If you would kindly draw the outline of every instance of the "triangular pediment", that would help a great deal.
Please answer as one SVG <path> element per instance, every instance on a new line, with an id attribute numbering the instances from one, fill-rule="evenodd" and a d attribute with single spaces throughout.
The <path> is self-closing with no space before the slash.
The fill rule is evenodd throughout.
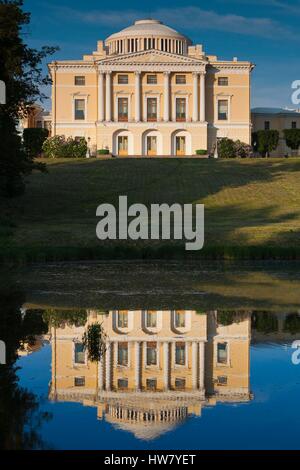
<path id="1" fill-rule="evenodd" d="M 208 62 L 204 59 L 197 59 L 189 57 L 156 50 L 148 50 L 134 53 L 112 56 L 108 58 L 103 59 L 99 61 L 99 65 L 119 65 L 140 64 L 162 64 L 193 65 L 203 65 Z"/>

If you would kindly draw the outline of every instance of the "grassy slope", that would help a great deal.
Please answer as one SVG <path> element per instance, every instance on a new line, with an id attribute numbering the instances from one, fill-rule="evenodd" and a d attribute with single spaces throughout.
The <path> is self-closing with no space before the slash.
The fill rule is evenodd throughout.
<path id="1" fill-rule="evenodd" d="M 58 251 L 59 247 L 85 248 L 90 247 L 98 249 L 103 243 L 96 240 L 95 231 L 97 220 L 95 216 L 96 207 L 102 202 L 110 202 L 117 205 L 119 195 L 127 195 L 130 203 L 139 202 L 146 203 L 204 203 L 206 208 L 205 247 L 215 251 L 219 247 L 242 247 L 253 246 L 262 254 L 260 247 L 298 247 L 300 239 L 300 160 L 293 159 L 285 160 L 231 160 L 225 161 L 181 159 L 134 159 L 98 160 L 63 160 L 49 161 L 49 174 L 36 173 L 30 177 L 26 193 L 23 197 L 10 201 L 0 200 L 1 221 L 0 244 L 2 255 L 10 256 L 16 252 L 16 247 L 25 248 L 29 252 L 44 253 L 55 248 L 57 258 L 63 258 L 65 249 Z M 71 257 L 95 257 L 90 253 L 77 250 Z M 144 248 L 148 242 L 140 242 L 135 245 Z M 105 248 L 111 242 L 104 242 Z"/>

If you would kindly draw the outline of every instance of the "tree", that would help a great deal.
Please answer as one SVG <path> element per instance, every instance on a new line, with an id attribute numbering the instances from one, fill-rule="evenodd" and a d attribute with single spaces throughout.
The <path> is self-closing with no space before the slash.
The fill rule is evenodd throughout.
<path id="1" fill-rule="evenodd" d="M 279 139 L 279 132 L 276 130 L 260 130 L 252 134 L 252 143 L 254 150 L 258 152 L 262 157 L 269 157 L 270 153 L 278 147 Z"/>
<path id="2" fill-rule="evenodd" d="M 39 156 L 42 152 L 43 145 L 49 134 L 48 130 L 43 128 L 25 128 L 23 134 L 23 140 L 25 151 L 33 158 Z"/>
<path id="3" fill-rule="evenodd" d="M 293 150 L 297 151 L 299 149 L 300 145 L 300 129 L 284 129 L 284 131 L 283 131 L 286 143 L 287 146 Z"/>
<path id="4" fill-rule="evenodd" d="M 22 40 L 22 28 L 30 22 L 30 14 L 22 10 L 23 0 L 0 0 L 0 79 L 6 84 L 6 104 L 0 105 L 0 188 L 3 195 L 11 197 L 24 192 L 24 176 L 28 175 L 35 169 L 45 171 L 45 165 L 34 162 L 32 156 L 24 151 L 20 137 L 17 131 L 17 126 L 20 118 L 26 116 L 27 109 L 38 99 L 44 100 L 45 96 L 40 91 L 40 87 L 50 83 L 50 79 L 43 75 L 41 64 L 43 59 L 57 50 L 57 48 L 44 46 L 40 51 L 30 48 Z"/>

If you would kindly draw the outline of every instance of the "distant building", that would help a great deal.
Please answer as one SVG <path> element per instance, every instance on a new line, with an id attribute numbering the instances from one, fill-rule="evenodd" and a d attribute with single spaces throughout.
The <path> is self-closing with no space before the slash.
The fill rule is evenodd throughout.
<path id="1" fill-rule="evenodd" d="M 254 108 L 252 111 L 252 119 L 253 131 L 266 130 L 272 129 L 273 130 L 278 130 L 280 134 L 280 138 L 278 147 L 275 151 L 271 153 L 271 156 L 282 156 L 295 154 L 290 148 L 286 146 L 283 131 L 285 129 L 300 128 L 300 110 L 292 110 L 281 108 Z M 296 155 L 300 156 L 300 150 L 297 151 Z"/>
<path id="2" fill-rule="evenodd" d="M 48 130 L 50 137 L 51 135 L 52 121 L 51 112 L 46 110 L 42 106 L 35 104 L 28 108 L 28 112 L 27 116 L 22 119 L 19 124 L 19 131 L 22 132 L 26 128 L 43 128 Z"/>
<path id="3" fill-rule="evenodd" d="M 229 325 L 223 326 L 219 324 L 217 312 L 201 313 L 191 310 L 162 311 L 152 310 L 142 311 L 114 310 L 101 315 L 96 311 L 89 311 L 87 325 L 96 322 L 101 322 L 107 336 L 105 354 L 99 364 L 90 362 L 81 342 L 86 327 L 64 326 L 51 328 L 52 359 L 52 377 L 50 387 L 50 398 L 59 401 L 73 401 L 97 408 L 98 419 L 104 419 L 120 429 L 132 432 L 138 439 L 151 440 L 168 431 L 191 415 L 200 415 L 203 407 L 212 406 L 219 402 L 237 403 L 251 400 L 249 377 L 250 364 L 251 314 L 241 314 L 237 321 Z"/>

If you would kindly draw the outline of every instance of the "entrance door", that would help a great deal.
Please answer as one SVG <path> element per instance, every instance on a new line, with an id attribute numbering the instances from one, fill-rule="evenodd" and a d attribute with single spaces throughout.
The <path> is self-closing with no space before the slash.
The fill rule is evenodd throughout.
<path id="1" fill-rule="evenodd" d="M 184 156 L 186 152 L 185 137 L 183 136 L 176 136 L 176 155 L 179 156 Z"/>
<path id="2" fill-rule="evenodd" d="M 152 156 L 158 155 L 157 154 L 157 137 L 155 136 L 147 136 L 147 155 Z"/>
<path id="3" fill-rule="evenodd" d="M 128 154 L 128 136 L 118 136 L 118 155 L 121 156 L 127 156 Z"/>

